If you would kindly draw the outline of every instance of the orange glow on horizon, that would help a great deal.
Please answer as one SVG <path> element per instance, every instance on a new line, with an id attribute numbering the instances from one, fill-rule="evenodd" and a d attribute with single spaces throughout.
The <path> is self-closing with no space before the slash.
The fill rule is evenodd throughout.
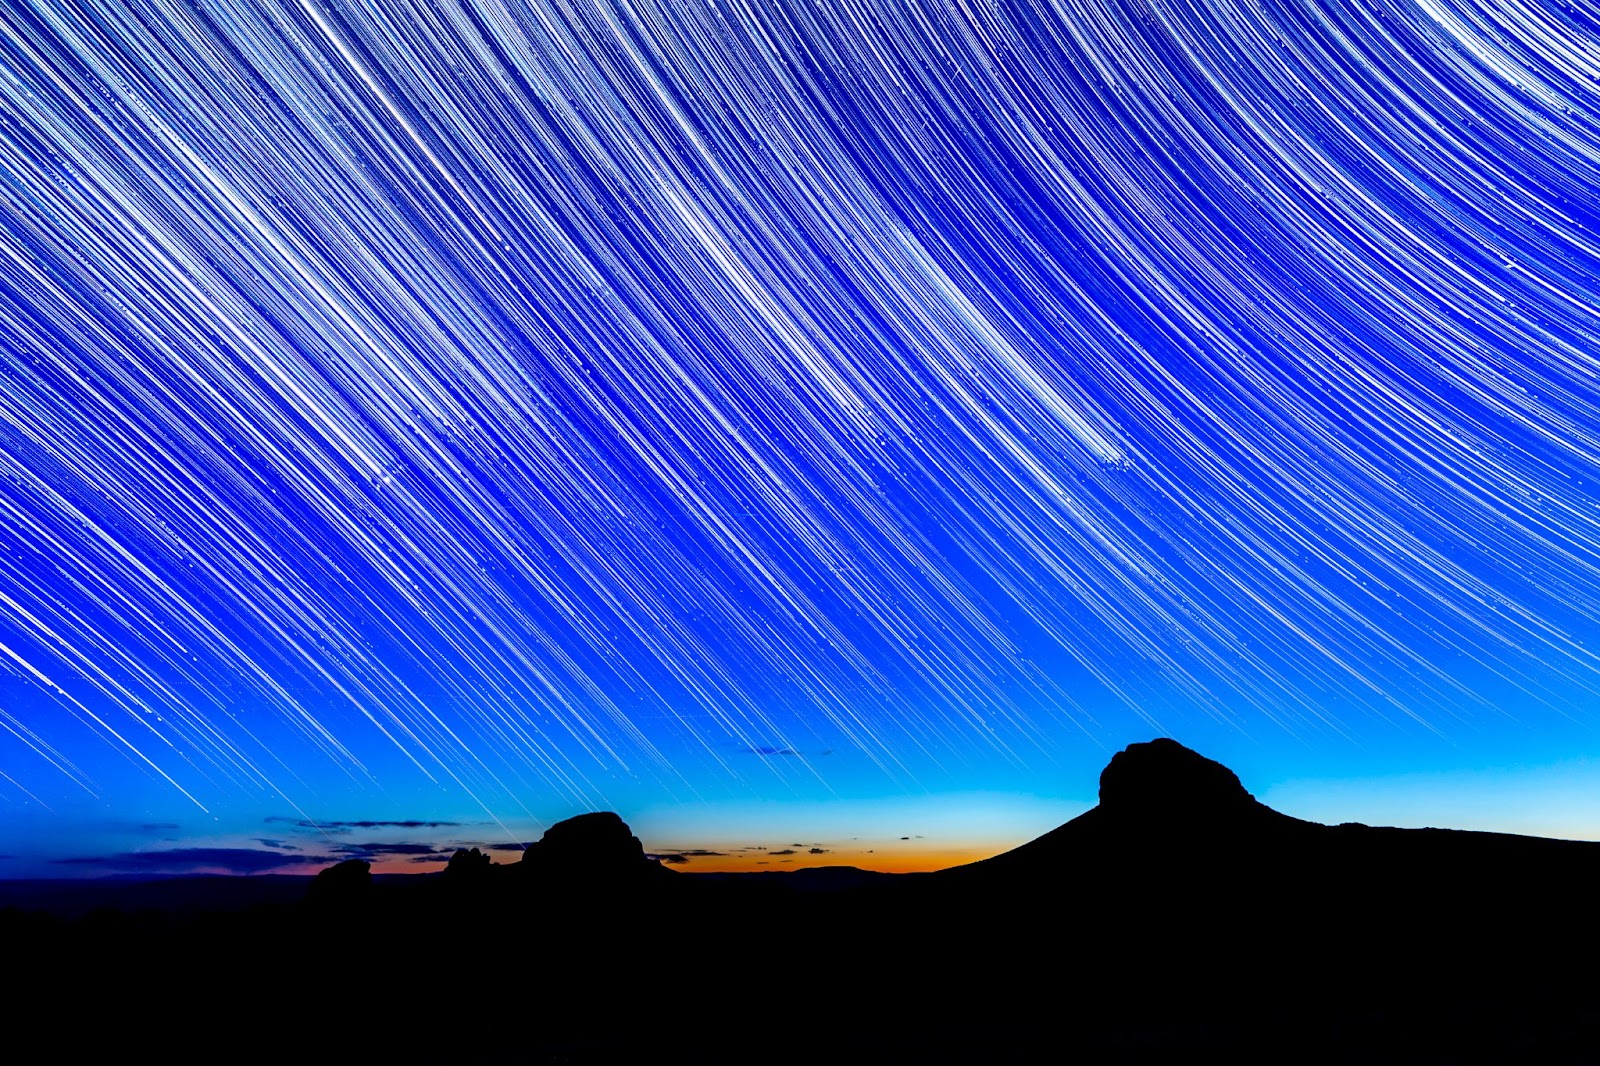
<path id="1" fill-rule="evenodd" d="M 839 849 L 816 855 L 796 849 L 796 854 L 782 854 L 786 849 L 729 849 L 715 856 L 693 856 L 685 863 L 663 863 L 667 868 L 684 873 L 725 873 L 780 872 L 819 867 L 844 866 L 885 873 L 931 872 L 982 860 L 1008 849 L 976 845 L 931 847 L 901 845 L 870 849 Z M 441 856 L 437 862 L 418 863 L 399 857 L 372 862 L 372 874 L 431 874 L 443 871 L 449 856 Z M 494 856 L 494 862 L 503 865 L 520 861 L 519 852 Z M 655 854 L 673 854 L 669 852 L 651 852 Z"/>
<path id="2" fill-rule="evenodd" d="M 1006 849 L 975 846 L 951 847 L 903 847 L 866 850 L 838 849 L 819 855 L 804 853 L 783 856 L 782 850 L 733 850 L 717 856 L 694 856 L 686 863 L 666 864 L 672 869 L 683 873 L 745 872 L 780 872 L 808 868 L 843 866 L 884 873 L 932 872 L 981 860 Z"/>

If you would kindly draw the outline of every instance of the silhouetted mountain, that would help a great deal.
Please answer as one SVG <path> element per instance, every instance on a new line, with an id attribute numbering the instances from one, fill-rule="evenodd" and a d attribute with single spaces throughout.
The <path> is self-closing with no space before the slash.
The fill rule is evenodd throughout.
<path id="1" fill-rule="evenodd" d="M 526 848 L 518 865 L 522 875 L 597 883 L 619 883 L 641 878 L 671 877 L 674 873 L 646 854 L 642 844 L 615 812 L 597 812 L 576 816 L 552 825 L 539 841 Z"/>
<path id="2" fill-rule="evenodd" d="M 1258 805 L 1233 772 L 1166 737 L 1135 744 L 1114 756 L 1101 775 L 1099 789 L 1100 806 L 1109 812 L 1129 817 L 1170 817 L 1205 812 L 1220 816 L 1252 809 Z"/>
<path id="3" fill-rule="evenodd" d="M 1045 835 L 999 856 L 932 875 L 993 893 L 1030 897 L 1043 890 L 1104 902 L 1118 896 L 1126 906 L 1171 893 L 1174 878 L 1182 878 L 1183 893 L 1160 908 L 1170 914 L 1203 907 L 1248 908 L 1255 914 L 1317 906 L 1377 921 L 1396 911 L 1373 893 L 1377 885 L 1426 895 L 1435 913 L 1475 908 L 1501 914 L 1510 905 L 1576 904 L 1600 878 L 1600 844 L 1453 830 L 1375 828 L 1351 823 L 1332 827 L 1284 815 L 1257 801 L 1227 768 L 1165 738 L 1131 746 L 1114 756 L 1100 777 L 1100 805 Z M 1291 890 L 1293 903 L 1278 895 Z"/>
<path id="4" fill-rule="evenodd" d="M 556 824 L 514 864 L 463 849 L 443 874 L 376 879 L 359 859 L 323 871 L 303 904 L 258 907 L 232 914 L 96 912 L 76 921 L 0 911 L 0 939 L 32 974 L 13 1016 L 29 1017 L 28 995 L 68 987 L 96 1021 L 74 1046 L 104 1032 L 109 1046 L 179 1003 L 229 1044 L 194 1043 L 188 1062 L 240 1056 L 236 1042 L 248 1033 L 250 1052 L 327 1056 L 332 1048 L 380 1047 L 386 1059 L 540 1063 L 633 1061 L 1144 1062 L 1189 1061 L 1336 1063 L 1595 1062 L 1600 1036 L 1592 896 L 1600 877 L 1600 845 L 1481 833 L 1316 825 L 1261 805 L 1230 770 L 1167 739 L 1121 751 L 1101 773 L 1099 806 L 1012 852 L 933 875 L 883 875 L 843 867 L 741 875 L 674 874 L 653 860 L 617 814 L 587 814 Z M 185 1061 L 184 1048 L 163 1049 L 167 1061 Z"/>
<path id="5" fill-rule="evenodd" d="M 1320 827 L 1274 811 L 1249 794 L 1231 770 L 1169 739 L 1162 738 L 1135 744 L 1115 755 L 1101 774 L 1098 806 L 1039 838 L 1004 854 L 939 873 L 938 877 L 1006 879 L 1021 881 L 1073 876 L 1088 867 L 1099 868 L 1099 879 L 1117 881 L 1149 875 L 1149 864 L 1168 865 L 1176 858 L 1213 867 L 1222 862 L 1251 862 L 1251 852 L 1262 847 L 1281 848 L 1293 833 Z"/>

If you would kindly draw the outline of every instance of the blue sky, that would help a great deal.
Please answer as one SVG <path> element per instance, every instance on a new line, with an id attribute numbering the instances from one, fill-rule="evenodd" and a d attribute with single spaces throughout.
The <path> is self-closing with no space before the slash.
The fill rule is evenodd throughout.
<path id="1" fill-rule="evenodd" d="M 1224 763 L 1289 812 L 1589 835 L 1600 588 L 1596 188 L 1600 142 L 1584 27 L 1570 13 L 1399 5 L 1387 12 L 1210 0 L 1196 15 L 1124 5 L 541 4 L 191 7 L 107 2 L 80 11 L 41 1 L 0 15 L 8 124 L 0 141 L 0 848 L 11 868 L 185 847 L 427 857 L 375 847 L 516 840 L 581 809 L 611 808 L 649 827 L 650 847 L 732 847 L 760 816 L 822 857 L 857 837 L 913 847 L 922 818 L 950 848 L 1001 848 L 1083 807 L 1110 752 L 1165 731 Z M 296 822 L 453 822 L 425 840 L 318 833 L 315 849 L 266 829 Z"/>

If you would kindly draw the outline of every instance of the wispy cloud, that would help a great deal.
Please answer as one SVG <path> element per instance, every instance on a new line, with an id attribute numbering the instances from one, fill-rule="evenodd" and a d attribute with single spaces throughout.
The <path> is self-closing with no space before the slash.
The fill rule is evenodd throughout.
<path id="1" fill-rule="evenodd" d="M 330 831 L 349 831 L 355 829 L 400 828 L 408 829 L 458 827 L 468 824 L 456 821 L 430 820 L 340 820 L 318 821 L 282 816 L 269 816 L 264 820 L 268 823 L 290 824 L 303 829 Z"/>
<path id="2" fill-rule="evenodd" d="M 442 849 L 433 844 L 416 842 L 368 842 L 342 844 L 336 845 L 335 850 L 341 854 L 356 857 L 369 857 L 450 853 L 453 849 Z"/>
<path id="3" fill-rule="evenodd" d="M 691 862 L 694 858 L 709 857 L 722 857 L 727 853 L 706 849 L 673 849 L 658 853 L 651 853 L 649 857 L 668 864 L 679 865 Z"/>

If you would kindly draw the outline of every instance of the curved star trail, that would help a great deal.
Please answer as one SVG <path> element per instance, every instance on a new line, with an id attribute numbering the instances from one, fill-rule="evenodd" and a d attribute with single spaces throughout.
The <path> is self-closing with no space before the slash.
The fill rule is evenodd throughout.
<path id="1" fill-rule="evenodd" d="M 618 775 L 679 795 L 750 770 L 729 752 L 849 749 L 901 782 L 980 747 L 1021 763 L 1119 721 L 1197 716 L 1311 737 L 1492 719 L 1501 692 L 1574 714 L 1600 681 L 1600 388 L 1600 28 L 1579 9 L 1496 0 L 674 3 L 144 1 L 11 4 L 0 18 L 0 663 L 0 791 L 41 803 L 71 787 L 101 795 L 106 750 L 203 808 L 242 794 L 306 804 L 333 766 L 360 790 L 418 775 L 500 814 L 601 801 Z M 815 758 L 766 768 L 827 775 Z"/>

